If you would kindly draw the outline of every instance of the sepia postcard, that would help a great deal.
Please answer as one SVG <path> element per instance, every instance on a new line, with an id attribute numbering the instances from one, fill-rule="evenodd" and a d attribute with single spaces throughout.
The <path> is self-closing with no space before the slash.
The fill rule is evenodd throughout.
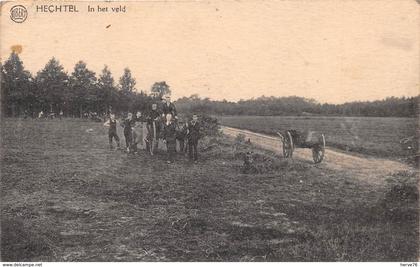
<path id="1" fill-rule="evenodd" d="M 0 246 L 2 266 L 49 266 L 53 264 L 137 264 L 149 262 L 223 262 L 342 263 L 379 262 L 406 267 L 417 266 L 419 259 L 419 156 L 420 2 L 413 0 L 212 0 L 74 1 L 13 0 L 0 2 L 1 133 L 0 164 Z"/>

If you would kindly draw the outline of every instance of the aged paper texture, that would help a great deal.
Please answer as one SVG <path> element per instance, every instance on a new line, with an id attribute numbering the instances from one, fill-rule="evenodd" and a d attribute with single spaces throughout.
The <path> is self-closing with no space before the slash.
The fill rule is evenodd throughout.
<path id="1" fill-rule="evenodd" d="M 419 250 L 418 148 L 419 52 L 419 2 L 412 0 L 349 0 L 221 1 L 13 1 L 1 1 L 0 28 L 1 99 L 1 260 L 13 262 L 114 262 L 185 261 L 372 262 L 417 262 Z"/>

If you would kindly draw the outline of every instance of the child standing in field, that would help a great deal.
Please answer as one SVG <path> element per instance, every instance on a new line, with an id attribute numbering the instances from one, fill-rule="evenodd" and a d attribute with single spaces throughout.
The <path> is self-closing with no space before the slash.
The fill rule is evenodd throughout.
<path id="1" fill-rule="evenodd" d="M 179 152 L 181 153 L 185 153 L 187 147 L 185 143 L 187 134 L 187 124 L 182 122 L 183 121 L 179 121 L 177 126 L 176 139 L 178 141 L 179 147 Z"/>
<path id="2" fill-rule="evenodd" d="M 200 125 L 198 121 L 198 116 L 194 113 L 192 121 L 188 123 L 187 130 L 188 149 L 189 155 L 189 159 L 194 161 L 196 163 L 198 160 L 198 151 L 197 149 L 198 145 L 198 141 L 200 137 Z"/>
<path id="3" fill-rule="evenodd" d="M 110 118 L 103 125 L 109 127 L 108 133 L 109 139 L 109 145 L 110 149 L 113 149 L 113 140 L 114 138 L 118 148 L 120 147 L 119 138 L 117 134 L 117 121 L 114 114 L 110 114 Z"/>
<path id="4" fill-rule="evenodd" d="M 133 150 L 133 128 L 135 124 L 135 120 L 133 120 L 133 118 L 132 113 L 129 113 L 128 112 L 126 120 L 125 118 L 121 124 L 121 125 L 123 128 L 124 135 L 126 144 L 126 149 L 128 153 L 132 152 L 136 152 L 134 151 Z"/>

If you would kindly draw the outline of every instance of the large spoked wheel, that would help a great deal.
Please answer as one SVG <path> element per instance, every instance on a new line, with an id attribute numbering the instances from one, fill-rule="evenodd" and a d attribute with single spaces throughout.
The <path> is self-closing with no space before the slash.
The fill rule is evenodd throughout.
<path id="1" fill-rule="evenodd" d="M 325 147 L 326 141 L 325 143 L 325 138 L 324 134 L 322 134 L 317 145 L 313 147 L 312 148 L 312 153 L 313 159 L 315 164 L 322 162 L 323 159 L 325 154 Z"/>
<path id="2" fill-rule="evenodd" d="M 286 134 L 283 139 L 283 156 L 286 158 L 291 158 L 293 154 L 294 146 L 293 139 L 291 134 L 290 131 L 287 131 Z"/>

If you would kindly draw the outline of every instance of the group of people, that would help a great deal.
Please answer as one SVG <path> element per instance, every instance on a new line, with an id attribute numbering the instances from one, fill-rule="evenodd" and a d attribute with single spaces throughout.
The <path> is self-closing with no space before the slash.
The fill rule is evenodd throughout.
<path id="1" fill-rule="evenodd" d="M 114 140 L 118 149 L 120 146 L 120 139 L 117 133 L 117 125 L 119 124 L 123 129 L 127 153 L 137 154 L 139 142 L 152 156 L 158 147 L 158 140 L 161 139 L 166 146 L 167 158 L 167 163 L 173 163 L 176 156 L 176 144 L 178 143 L 179 153 L 188 153 L 189 159 L 194 162 L 198 162 L 198 142 L 200 138 L 200 125 L 197 114 L 192 115 L 192 120 L 182 121 L 178 119 L 177 112 L 174 104 L 170 102 L 170 97 L 166 97 L 163 101 L 162 106 L 158 109 L 157 103 L 153 103 L 147 115 L 143 115 L 140 111 L 133 115 L 133 113 L 128 113 L 123 120 L 119 123 L 115 117 L 115 114 L 110 114 L 108 119 L 104 125 L 108 127 L 109 146 L 112 150 Z M 142 133 L 145 128 L 145 134 Z"/>
<path id="2" fill-rule="evenodd" d="M 63 118 L 63 112 L 61 109 L 60 112 L 57 114 L 53 112 L 48 113 L 50 114 L 43 114 L 45 113 L 41 110 L 38 114 L 38 119 L 48 118 L 49 119 L 53 119 L 57 117 L 57 115 L 60 120 Z M 28 114 L 26 110 L 24 113 L 24 118 L 27 118 L 28 116 Z"/>

